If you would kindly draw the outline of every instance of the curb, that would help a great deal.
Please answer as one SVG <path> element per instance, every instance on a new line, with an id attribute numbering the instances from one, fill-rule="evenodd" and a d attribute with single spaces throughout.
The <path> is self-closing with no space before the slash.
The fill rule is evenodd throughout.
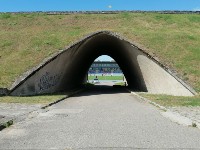
<path id="1" fill-rule="evenodd" d="M 147 102 L 155 106 L 164 111 L 164 113 L 161 113 L 162 116 L 169 119 L 173 122 L 177 123 L 181 125 L 191 127 L 195 127 L 199 129 L 200 129 L 200 124 L 195 121 L 194 121 L 187 117 L 183 116 L 178 113 L 175 113 L 171 111 L 165 107 L 158 104 L 154 102 L 153 102 L 150 100 L 141 96 L 136 93 L 129 90 L 128 90 L 131 94 L 142 100 Z"/>
<path id="2" fill-rule="evenodd" d="M 80 89 L 78 90 L 77 90 L 73 92 L 68 95 L 67 95 L 64 97 L 56 101 L 46 105 L 42 107 L 41 108 L 41 109 L 45 109 L 49 107 L 62 101 L 65 99 L 70 97 L 78 93 L 83 91 L 85 89 Z"/>
<path id="3" fill-rule="evenodd" d="M 34 110 L 30 112 L 17 116 L 14 118 L 9 118 L 8 120 L 8 118 L 1 122 L 0 123 L 0 131 L 1 131 L 6 128 L 7 128 L 15 123 L 17 123 L 25 120 L 27 117 L 32 118 L 36 116 L 38 116 L 36 115 L 43 111 L 47 108 L 64 100 L 74 95 L 83 91 L 84 90 L 86 89 L 78 89 L 80 90 L 76 90 L 68 95 L 67 95 L 64 97 L 60 99 L 46 105 L 36 110 Z"/>

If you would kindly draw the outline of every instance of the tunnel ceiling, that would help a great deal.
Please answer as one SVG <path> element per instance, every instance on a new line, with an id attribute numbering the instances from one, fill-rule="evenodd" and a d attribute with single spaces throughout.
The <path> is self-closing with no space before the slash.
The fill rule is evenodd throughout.
<path id="1" fill-rule="evenodd" d="M 132 43 L 128 41 L 114 33 L 107 31 L 102 31 L 100 32 L 94 33 L 86 37 L 44 61 L 43 63 L 38 66 L 27 72 L 14 83 L 11 89 L 11 95 L 35 95 L 49 93 L 53 93 L 57 92 L 70 90 L 80 86 L 81 84 L 85 82 L 85 78 L 89 68 L 96 58 L 102 55 L 108 55 L 114 59 L 118 64 L 122 70 L 126 78 L 130 88 L 135 91 L 139 91 L 152 93 L 157 94 L 163 94 L 176 95 L 189 96 L 193 95 L 193 90 L 187 85 L 182 81 L 175 76 L 170 73 L 163 65 L 139 48 Z"/>

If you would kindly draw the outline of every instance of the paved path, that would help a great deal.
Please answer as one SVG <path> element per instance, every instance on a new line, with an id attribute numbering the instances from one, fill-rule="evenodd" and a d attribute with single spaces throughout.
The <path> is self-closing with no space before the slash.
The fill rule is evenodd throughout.
<path id="1" fill-rule="evenodd" d="M 17 116 L 25 114 L 38 109 L 42 107 L 44 105 L 38 104 L 26 104 L 10 103 L 0 103 L 0 114 L 5 117 L 13 118 Z"/>
<path id="2" fill-rule="evenodd" d="M 19 118 L 19 117 L 29 113 L 35 110 L 41 109 L 40 108 L 44 105 L 38 104 L 26 104 L 10 103 L 0 103 L 0 123 L 4 123 L 8 121 L 17 117 Z"/>
<path id="3" fill-rule="evenodd" d="M 88 92 L 84 92 L 73 97 L 67 99 L 49 108 L 49 111 L 41 113 L 36 117 L 17 124 L 0 132 L 0 149 L 60 149 L 122 149 L 145 148 L 149 149 L 174 148 L 180 149 L 183 148 L 200 148 L 200 130 L 196 128 L 182 126 L 172 122 L 160 114 L 160 110 L 157 108 L 137 98 L 121 89 L 112 89 L 111 87 L 93 88 Z"/>

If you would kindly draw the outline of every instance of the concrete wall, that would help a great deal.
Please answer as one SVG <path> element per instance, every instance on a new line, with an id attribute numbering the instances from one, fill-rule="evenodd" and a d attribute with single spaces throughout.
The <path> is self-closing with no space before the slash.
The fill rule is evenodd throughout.
<path id="1" fill-rule="evenodd" d="M 156 61 L 151 58 L 144 52 L 133 44 L 125 40 L 113 33 L 105 31 L 95 33 L 83 39 L 71 46 L 67 49 L 51 58 L 45 62 L 42 66 L 38 67 L 27 75 L 18 80 L 15 84 L 11 90 L 11 95 L 33 95 L 49 93 L 53 93 L 62 91 L 66 91 L 77 87 L 81 85 L 85 80 L 85 76 L 90 66 L 97 57 L 101 55 L 108 55 L 115 59 L 121 68 L 125 75 L 128 83 L 131 89 L 136 91 L 140 91 L 152 93 L 156 94 L 167 94 L 174 95 L 191 96 L 193 95 L 191 91 L 163 68 Z"/>

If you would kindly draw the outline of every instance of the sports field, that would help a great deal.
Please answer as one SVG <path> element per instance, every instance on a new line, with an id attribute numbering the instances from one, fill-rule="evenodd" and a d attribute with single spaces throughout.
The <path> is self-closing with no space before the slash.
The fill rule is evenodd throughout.
<path id="1" fill-rule="evenodd" d="M 123 80 L 123 78 L 124 76 L 96 76 L 92 75 L 94 76 L 88 76 L 88 79 L 91 80 L 95 79 L 97 77 L 99 81 L 100 80 Z"/>

